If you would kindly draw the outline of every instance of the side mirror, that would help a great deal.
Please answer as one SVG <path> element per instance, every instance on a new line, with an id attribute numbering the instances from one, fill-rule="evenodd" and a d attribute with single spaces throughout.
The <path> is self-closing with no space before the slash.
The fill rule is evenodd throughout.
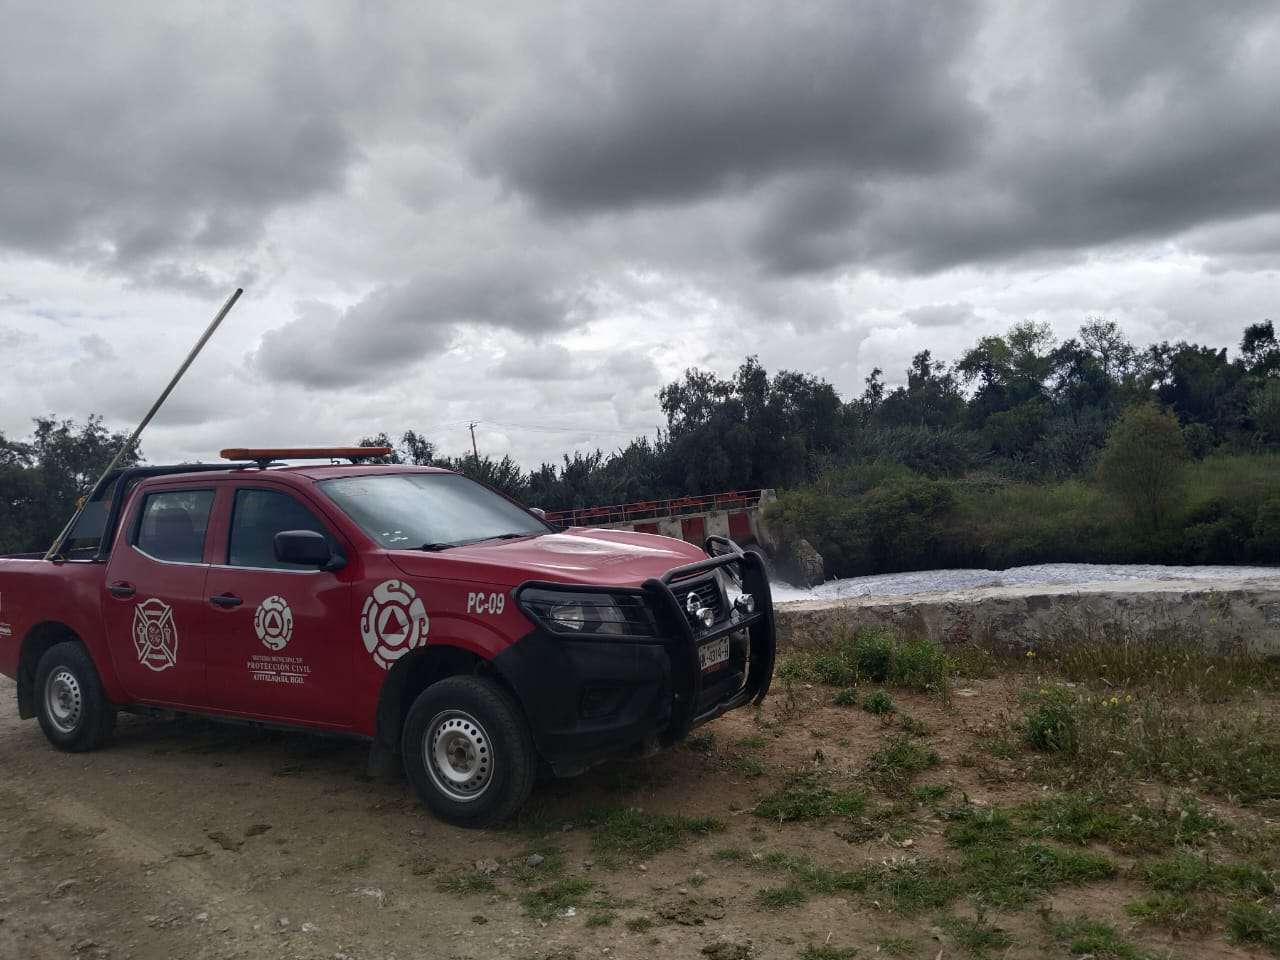
<path id="1" fill-rule="evenodd" d="M 335 557 L 326 538 L 317 532 L 305 530 L 280 531 L 274 537 L 274 551 L 276 559 L 282 562 L 308 566 L 324 569 L 331 569 L 331 563 Z"/>
<path id="2" fill-rule="evenodd" d="M 543 508 L 539 507 L 529 507 L 530 512 L 540 518 L 545 520 L 546 516 L 546 512 Z"/>

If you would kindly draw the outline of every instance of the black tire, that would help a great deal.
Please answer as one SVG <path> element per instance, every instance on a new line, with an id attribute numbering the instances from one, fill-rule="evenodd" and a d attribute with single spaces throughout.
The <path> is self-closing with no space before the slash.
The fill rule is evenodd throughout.
<path id="1" fill-rule="evenodd" d="M 97 749 L 111 734 L 115 726 L 116 711 L 107 698 L 101 684 L 98 673 L 86 649 L 79 642 L 63 641 L 49 648 L 41 657 L 37 665 L 34 690 L 39 723 L 49 742 L 58 749 L 70 752 L 81 752 Z"/>
<path id="2" fill-rule="evenodd" d="M 493 680 L 472 676 L 453 676 L 432 684 L 415 699 L 402 731 L 402 755 L 405 771 L 421 801 L 440 819 L 461 826 L 484 826 L 508 819 L 525 803 L 532 789 L 537 771 L 537 756 L 527 722 L 516 700 Z"/>

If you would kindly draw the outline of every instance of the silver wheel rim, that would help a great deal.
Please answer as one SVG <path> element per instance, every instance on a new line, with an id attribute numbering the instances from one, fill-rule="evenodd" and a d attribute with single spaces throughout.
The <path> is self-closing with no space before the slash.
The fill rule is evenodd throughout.
<path id="1" fill-rule="evenodd" d="M 83 698 L 80 684 L 77 678 L 68 668 L 60 667 L 50 673 L 45 686 L 46 713 L 51 723 L 60 733 L 67 734 L 73 733 L 79 725 L 83 711 Z"/>
<path id="2" fill-rule="evenodd" d="M 467 802 L 476 800 L 486 792 L 492 781 L 494 760 L 491 742 L 487 732 L 474 717 L 460 710 L 447 710 L 436 715 L 429 723 L 423 745 L 424 761 L 434 786 L 443 794 L 454 801 Z"/>

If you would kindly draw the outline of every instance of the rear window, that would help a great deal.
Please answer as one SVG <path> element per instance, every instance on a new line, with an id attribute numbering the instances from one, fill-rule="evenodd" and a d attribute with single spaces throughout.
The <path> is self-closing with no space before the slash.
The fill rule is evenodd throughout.
<path id="1" fill-rule="evenodd" d="M 143 504 L 135 544 L 140 551 L 155 559 L 171 562 L 200 563 L 203 559 L 204 544 L 214 495 L 213 490 L 179 490 L 147 494 Z"/>

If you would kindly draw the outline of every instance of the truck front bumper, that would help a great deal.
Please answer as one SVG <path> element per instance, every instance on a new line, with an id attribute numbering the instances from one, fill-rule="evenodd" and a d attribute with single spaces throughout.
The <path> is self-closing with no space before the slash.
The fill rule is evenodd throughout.
<path id="1" fill-rule="evenodd" d="M 649 641 L 569 638 L 538 629 L 495 657 L 494 665 L 516 690 L 525 708 L 540 755 L 556 775 L 570 776 L 612 756 L 649 753 L 683 740 L 692 729 L 738 707 L 762 700 L 769 690 L 774 667 L 776 634 L 769 584 L 761 558 L 753 553 L 735 553 L 673 569 L 661 578 L 648 580 L 642 587 L 660 629 L 660 637 Z M 696 630 L 682 609 L 677 594 L 683 582 L 706 575 L 727 564 L 738 564 L 744 590 L 756 598 L 756 612 L 736 618 L 729 610 L 724 620 L 705 630 Z M 729 641 L 729 659 L 723 665 L 703 672 L 698 649 L 726 637 Z"/>

